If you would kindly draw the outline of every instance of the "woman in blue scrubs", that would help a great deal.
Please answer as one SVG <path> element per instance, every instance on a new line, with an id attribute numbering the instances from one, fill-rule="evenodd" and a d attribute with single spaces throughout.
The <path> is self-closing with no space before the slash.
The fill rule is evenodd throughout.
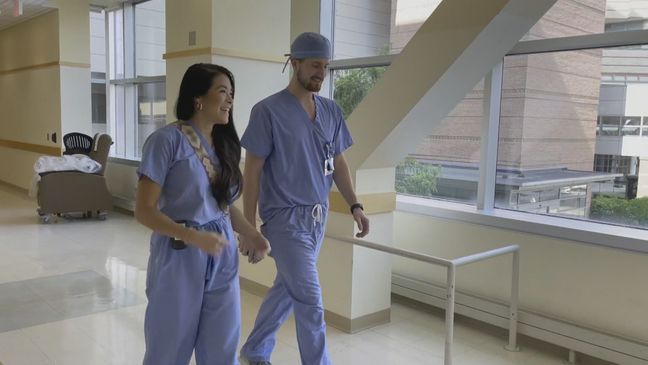
<path id="1" fill-rule="evenodd" d="M 235 231 L 261 250 L 259 258 L 269 251 L 268 241 L 245 219 L 240 211 L 231 205 L 239 195 L 242 185 L 242 176 L 239 166 L 241 151 L 240 142 L 233 122 L 232 109 L 234 94 L 234 80 L 231 72 L 220 66 L 208 64 L 195 64 L 187 70 L 182 80 L 176 107 L 177 123 L 170 124 L 154 132 L 147 140 L 143 148 L 142 161 L 137 171 L 139 178 L 137 193 L 135 216 L 140 223 L 152 229 L 146 288 L 146 293 L 149 301 L 145 317 L 145 365 L 177 365 L 188 364 L 194 351 L 198 365 L 227 365 L 238 364 L 236 352 L 240 335 L 240 300 L 238 276 L 238 254 Z"/>

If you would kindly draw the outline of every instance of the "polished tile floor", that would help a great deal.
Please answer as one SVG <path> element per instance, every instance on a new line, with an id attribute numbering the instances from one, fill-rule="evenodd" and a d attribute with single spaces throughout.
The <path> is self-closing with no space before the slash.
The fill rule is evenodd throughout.
<path id="1" fill-rule="evenodd" d="M 136 223 L 131 216 L 111 212 L 106 221 L 82 220 L 61 220 L 54 224 L 38 224 L 35 203 L 19 190 L 0 184 L 0 365 L 39 365 L 48 364 L 65 365 L 140 364 L 144 352 L 143 319 L 146 302 L 144 293 L 149 231 Z M 401 300 L 395 300 L 392 309 L 392 322 L 351 336 L 329 327 L 328 335 L 331 357 L 335 365 L 358 364 L 442 364 L 444 336 L 443 315 L 440 311 L 423 308 Z M 563 350 L 522 339 L 522 352 L 511 353 L 504 350 L 505 333 L 459 318 L 455 332 L 456 348 L 455 364 L 476 365 L 512 364 L 539 365 L 562 364 L 566 356 Z M 277 347 L 272 359 L 274 364 L 284 365 L 300 364 L 292 317 L 280 330 Z M 261 301 L 261 297 L 242 292 L 242 333 L 248 335 Z M 582 364 L 601 364 L 591 359 L 581 359 Z"/>

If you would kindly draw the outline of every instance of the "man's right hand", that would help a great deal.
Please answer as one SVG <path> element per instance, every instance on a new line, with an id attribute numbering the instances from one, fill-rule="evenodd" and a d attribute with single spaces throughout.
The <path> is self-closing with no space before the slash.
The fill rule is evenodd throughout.
<path id="1" fill-rule="evenodd" d="M 270 253 L 271 249 L 269 242 L 261 233 L 259 233 L 252 237 L 247 237 L 239 234 L 239 250 L 243 256 L 248 256 L 248 262 L 255 264 L 262 260 L 266 255 Z"/>
<path id="2" fill-rule="evenodd" d="M 217 256 L 221 251 L 228 243 L 227 238 L 222 234 L 216 232 L 206 231 L 192 230 L 192 232 L 188 238 L 186 242 L 194 245 L 208 254 L 213 256 Z"/>

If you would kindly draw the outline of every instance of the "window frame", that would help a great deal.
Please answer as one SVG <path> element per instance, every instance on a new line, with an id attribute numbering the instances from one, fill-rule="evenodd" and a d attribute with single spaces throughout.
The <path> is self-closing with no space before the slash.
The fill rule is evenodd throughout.
<path id="1" fill-rule="evenodd" d="M 150 76 L 137 76 L 136 63 L 136 5 L 150 0 L 131 0 L 114 7 L 104 9 L 105 21 L 106 75 L 106 109 L 107 130 L 115 141 L 110 151 L 109 160 L 115 162 L 122 163 L 126 161 L 137 162 L 141 160 L 138 142 L 138 97 L 137 92 L 139 84 L 158 83 L 166 83 L 166 75 Z M 122 27 L 119 31 L 123 34 L 121 49 L 117 49 L 114 35 L 111 31 L 111 25 L 110 14 L 122 11 Z M 119 62 L 124 75 L 117 75 L 115 68 L 117 62 Z"/>

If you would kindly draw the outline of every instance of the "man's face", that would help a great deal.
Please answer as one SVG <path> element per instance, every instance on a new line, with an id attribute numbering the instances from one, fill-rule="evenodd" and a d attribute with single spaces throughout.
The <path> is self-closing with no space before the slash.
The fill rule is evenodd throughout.
<path id="1" fill-rule="evenodd" d="M 308 58 L 310 59 L 294 60 L 295 74 L 299 82 L 302 86 L 305 89 L 312 92 L 319 92 L 321 88 L 322 84 L 328 73 L 329 59 L 316 59 Z"/>

